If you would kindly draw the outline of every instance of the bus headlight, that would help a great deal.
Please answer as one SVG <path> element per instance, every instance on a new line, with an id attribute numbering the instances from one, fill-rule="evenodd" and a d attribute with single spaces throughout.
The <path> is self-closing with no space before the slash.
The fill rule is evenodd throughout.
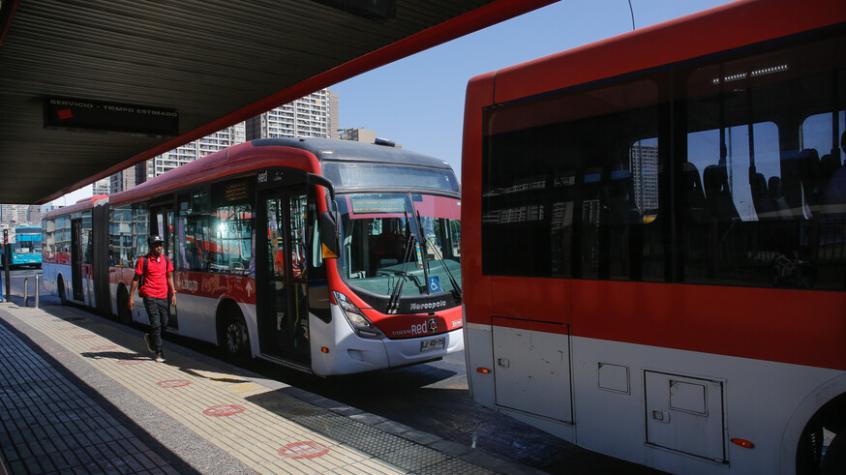
<path id="1" fill-rule="evenodd" d="M 333 290 L 333 295 L 342 312 L 349 323 L 358 336 L 365 338 L 383 338 L 384 334 L 370 322 L 360 309 L 343 294 Z"/>

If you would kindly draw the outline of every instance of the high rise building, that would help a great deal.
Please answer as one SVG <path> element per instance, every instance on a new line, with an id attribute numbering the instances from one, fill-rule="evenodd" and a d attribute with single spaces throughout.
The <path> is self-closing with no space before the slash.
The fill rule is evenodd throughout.
<path id="1" fill-rule="evenodd" d="M 195 160 L 225 148 L 245 141 L 245 125 L 243 122 L 229 127 L 150 159 L 139 163 L 113 175 L 111 179 L 110 193 L 115 193 L 127 190 L 161 174 Z"/>
<path id="2" fill-rule="evenodd" d="M 136 179 L 136 166 L 132 166 L 124 170 L 115 174 L 110 177 L 110 193 L 112 194 L 124 191 L 132 188 L 139 183 Z"/>
<path id="3" fill-rule="evenodd" d="M 342 140 L 354 141 L 368 143 L 375 143 L 376 133 L 371 130 L 363 128 L 348 128 L 339 130 L 339 138 Z"/>
<path id="4" fill-rule="evenodd" d="M 9 229 L 19 225 L 39 225 L 41 221 L 41 208 L 37 205 L 13 204 L 2 204 L 0 207 L 0 224 Z"/>
<path id="5" fill-rule="evenodd" d="M 339 140 L 339 131 L 340 127 L 339 122 L 339 97 L 327 89 L 329 100 L 329 138 Z"/>
<path id="6" fill-rule="evenodd" d="M 243 122 L 208 135 L 191 143 L 179 147 L 136 166 L 136 177 L 139 177 L 138 184 L 142 182 L 200 158 L 228 147 L 245 141 L 245 123 Z"/>
<path id="7" fill-rule="evenodd" d="M 248 139 L 287 137 L 330 137 L 332 130 L 338 131 L 338 98 L 327 89 L 323 89 L 297 100 L 279 107 L 243 122 L 219 131 L 126 169 L 112 176 L 110 184 L 110 192 L 115 193 L 126 190 L 175 168 Z"/>
<path id="8" fill-rule="evenodd" d="M 658 149 L 657 145 L 649 145 L 638 142 L 630 148 L 630 169 L 632 173 L 635 202 L 640 211 L 655 210 L 659 208 L 659 189 L 658 185 L 659 169 Z"/>
<path id="9" fill-rule="evenodd" d="M 109 194 L 110 192 L 111 178 L 105 178 L 95 182 L 92 187 L 92 191 L 93 195 Z"/>
<path id="10" fill-rule="evenodd" d="M 41 206 L 37 205 L 28 205 L 27 208 L 27 214 L 28 224 L 33 225 L 40 225 L 41 223 L 42 215 Z"/>
<path id="11" fill-rule="evenodd" d="M 9 228 L 11 223 L 15 221 L 16 217 L 16 205 L 12 204 L 0 204 L 0 221 L 4 226 L 5 228 Z"/>
<path id="12" fill-rule="evenodd" d="M 375 131 L 364 128 L 347 128 L 347 129 L 338 129 L 338 138 L 341 140 L 355 141 L 359 142 L 372 144 L 376 143 L 377 139 L 380 140 L 380 145 L 390 145 L 396 148 L 402 148 L 402 145 L 386 139 L 378 137 Z"/>
<path id="13" fill-rule="evenodd" d="M 329 138 L 333 136 L 332 129 L 337 129 L 339 100 L 329 89 L 324 89 L 246 120 L 246 138 L 250 140 L 264 138 L 273 138 L 316 137 Z"/>
<path id="14" fill-rule="evenodd" d="M 40 212 L 42 216 L 46 215 L 46 214 L 55 209 L 57 209 L 57 206 L 52 204 L 45 204 L 40 207 Z"/>

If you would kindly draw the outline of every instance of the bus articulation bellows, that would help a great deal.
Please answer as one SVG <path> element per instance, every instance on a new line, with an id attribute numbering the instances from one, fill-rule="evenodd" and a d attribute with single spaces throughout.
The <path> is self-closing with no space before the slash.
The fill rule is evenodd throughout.
<path id="1" fill-rule="evenodd" d="M 44 282 L 64 300 L 86 305 L 126 322 L 147 323 L 141 304 L 130 314 L 127 301 L 136 258 L 146 253 L 149 234 L 161 235 L 174 264 L 178 306 L 167 331 L 216 344 L 233 357 L 259 357 L 322 376 L 348 374 L 431 361 L 463 349 L 460 260 L 459 185 L 451 168 L 445 162 L 393 147 L 317 139 L 262 139 L 231 147 L 186 165 L 120 194 L 99 196 L 47 214 L 44 227 Z"/>
<path id="2" fill-rule="evenodd" d="M 474 399 L 589 449 L 670 472 L 690 474 L 846 473 L 846 54 L 846 3 L 841 0 L 765 0 L 740 2 L 474 78 L 468 87 L 464 128 L 462 225 L 468 379 Z"/>

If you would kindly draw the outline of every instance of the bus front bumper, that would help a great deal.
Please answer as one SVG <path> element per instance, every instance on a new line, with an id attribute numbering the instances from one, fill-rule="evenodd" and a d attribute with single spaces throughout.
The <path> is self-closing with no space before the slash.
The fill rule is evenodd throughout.
<path id="1" fill-rule="evenodd" d="M 446 333 L 425 337 L 402 340 L 383 339 L 390 367 L 396 367 L 410 365 L 444 357 L 449 354 L 464 350 L 464 340 L 463 327 Z"/>

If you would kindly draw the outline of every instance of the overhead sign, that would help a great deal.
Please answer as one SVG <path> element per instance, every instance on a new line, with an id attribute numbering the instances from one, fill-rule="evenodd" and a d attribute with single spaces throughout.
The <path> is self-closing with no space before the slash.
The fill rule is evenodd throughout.
<path id="1" fill-rule="evenodd" d="M 179 119 L 178 112 L 174 109 L 152 107 L 128 104 L 59 97 L 46 97 L 44 101 L 44 127 L 51 127 L 86 129 L 119 132 L 137 133 L 151 135 L 171 135 L 175 136 L 179 134 Z"/>

